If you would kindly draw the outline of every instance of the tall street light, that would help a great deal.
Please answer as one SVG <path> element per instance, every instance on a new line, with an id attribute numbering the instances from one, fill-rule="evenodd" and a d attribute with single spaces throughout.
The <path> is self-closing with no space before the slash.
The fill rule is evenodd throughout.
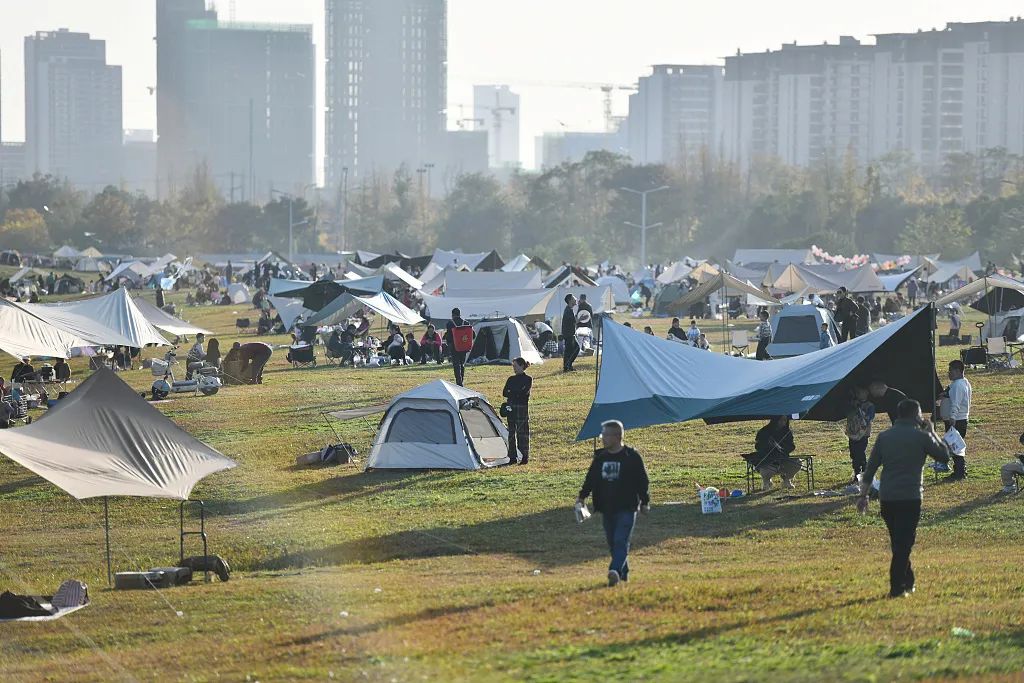
<path id="1" fill-rule="evenodd" d="M 288 251 L 288 259 L 289 263 L 294 264 L 294 245 L 293 234 L 294 228 L 309 224 L 309 219 L 304 219 L 298 222 L 294 222 L 293 217 L 293 207 L 295 196 L 290 193 L 271 188 L 271 195 L 275 194 L 288 199 L 289 205 L 289 214 L 288 218 L 289 226 Z M 305 194 L 309 188 L 316 187 L 315 182 L 304 186 L 301 195 L 304 200 Z"/>
<path id="2" fill-rule="evenodd" d="M 650 225 L 647 224 L 647 195 L 656 192 L 669 189 L 669 186 L 665 185 L 659 187 L 643 191 L 625 187 L 620 187 L 619 190 L 641 196 L 641 224 L 637 224 L 627 221 L 624 224 L 635 228 L 639 228 L 641 232 L 641 269 L 647 268 L 646 234 L 648 229 L 662 226 L 661 222 Z"/>

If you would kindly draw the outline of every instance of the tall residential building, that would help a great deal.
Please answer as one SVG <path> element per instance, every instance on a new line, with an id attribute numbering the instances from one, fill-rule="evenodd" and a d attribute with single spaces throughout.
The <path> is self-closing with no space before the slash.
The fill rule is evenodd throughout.
<path id="1" fill-rule="evenodd" d="M 300 193 L 315 180 L 315 52 L 310 25 L 266 24 L 222 22 L 199 1 L 157 0 L 158 79 L 166 76 L 167 82 L 158 80 L 158 148 L 160 184 L 170 191 L 189 181 L 196 169 L 204 164 L 210 177 L 230 200 L 267 201 L 274 191 Z"/>
<path id="2" fill-rule="evenodd" d="M 801 46 L 794 44 L 784 44 L 781 50 L 737 55 L 726 58 L 721 146 L 725 158 L 747 165 L 756 157 L 774 157 L 793 165 L 808 165 L 823 159 L 838 159 L 850 152 L 863 163 L 871 158 L 872 70 L 876 48 L 844 35 L 838 44 Z"/>
<path id="3" fill-rule="evenodd" d="M 518 167 L 520 162 L 520 96 L 511 91 L 508 85 L 474 85 L 473 118 L 476 122 L 475 130 L 487 131 L 489 166 L 495 169 Z"/>
<path id="4" fill-rule="evenodd" d="M 723 68 L 715 65 L 655 65 L 651 75 L 640 78 L 638 91 L 629 99 L 629 153 L 635 162 L 643 164 L 680 163 L 696 155 L 705 148 L 714 153 L 718 143 L 716 136 L 722 105 Z"/>
<path id="5" fill-rule="evenodd" d="M 358 179 L 376 173 L 390 173 L 403 164 L 411 169 L 442 161 L 446 146 L 447 0 L 326 0 L 327 67 L 326 185 L 337 188 L 346 174 Z"/>
<path id="6" fill-rule="evenodd" d="M 77 186 L 98 191 L 105 185 L 118 182 L 121 174 L 120 161 L 122 130 L 122 82 L 121 67 L 106 64 L 105 41 L 91 39 L 89 34 L 61 30 L 50 32 L 40 32 L 25 38 L 25 163 L 27 172 L 49 174 L 65 178 Z"/>
<path id="7" fill-rule="evenodd" d="M 948 154 L 960 152 L 975 153 L 985 149 L 1001 147 L 1014 154 L 1024 153 L 1024 20 L 1005 22 L 949 23 L 945 29 L 902 34 L 884 34 L 876 36 L 878 49 L 875 64 L 874 98 L 876 105 L 872 123 L 875 134 L 873 151 L 876 157 L 896 149 L 909 151 L 926 168 L 937 169 Z"/>

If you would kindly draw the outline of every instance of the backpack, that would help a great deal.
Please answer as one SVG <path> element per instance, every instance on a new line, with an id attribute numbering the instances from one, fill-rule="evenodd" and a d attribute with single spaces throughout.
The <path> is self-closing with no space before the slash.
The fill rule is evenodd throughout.
<path id="1" fill-rule="evenodd" d="M 474 331 L 472 325 L 464 325 L 462 326 L 456 326 L 452 328 L 452 345 L 455 352 L 462 353 L 467 353 L 471 351 L 474 343 Z"/>

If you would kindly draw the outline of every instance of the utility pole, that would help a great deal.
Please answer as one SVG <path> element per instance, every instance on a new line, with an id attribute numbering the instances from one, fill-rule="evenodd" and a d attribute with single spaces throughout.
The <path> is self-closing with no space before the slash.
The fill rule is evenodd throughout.
<path id="1" fill-rule="evenodd" d="M 647 268 L 647 262 L 646 235 L 648 229 L 659 227 L 663 224 L 660 222 L 650 225 L 647 224 L 647 195 L 656 192 L 669 189 L 668 185 L 664 185 L 653 189 L 643 191 L 624 187 L 620 187 L 619 190 L 641 196 L 641 221 L 640 225 L 627 221 L 624 223 L 629 226 L 640 229 L 641 233 L 641 250 L 640 259 L 641 261 L 640 268 Z"/>

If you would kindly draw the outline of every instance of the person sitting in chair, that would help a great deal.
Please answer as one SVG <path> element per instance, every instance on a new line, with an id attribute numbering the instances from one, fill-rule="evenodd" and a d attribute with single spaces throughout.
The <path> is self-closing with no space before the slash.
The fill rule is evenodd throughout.
<path id="1" fill-rule="evenodd" d="M 696 341 L 692 342 L 694 347 L 702 350 L 710 350 L 710 345 L 707 339 L 706 334 L 702 332 L 699 335 Z"/>
<path id="2" fill-rule="evenodd" d="M 54 367 L 54 374 L 56 382 L 65 382 L 69 380 L 71 376 L 71 370 L 65 358 L 57 358 Z"/>
<path id="3" fill-rule="evenodd" d="M 422 352 L 420 360 L 420 364 L 426 364 L 428 359 L 432 359 L 435 363 L 440 364 L 442 356 L 442 352 L 443 342 L 442 337 L 436 330 L 435 325 L 429 324 L 419 343 Z"/>
<path id="4" fill-rule="evenodd" d="M 186 359 L 186 379 L 191 379 L 193 372 L 195 366 L 201 367 L 206 358 L 206 352 L 203 347 L 205 340 L 205 335 L 202 333 L 197 333 L 195 342 L 188 352 Z"/>
<path id="5" fill-rule="evenodd" d="M 392 360 L 401 363 L 405 361 L 406 357 L 405 338 L 398 325 L 393 325 L 391 329 L 391 334 L 385 341 L 384 346 L 388 355 Z"/>
<path id="6" fill-rule="evenodd" d="M 36 376 L 35 370 L 30 361 L 30 357 L 22 357 L 21 361 L 14 366 L 11 376 L 11 381 L 20 383 L 34 380 Z"/>
<path id="7" fill-rule="evenodd" d="M 423 348 L 416 340 L 414 334 L 410 332 L 405 335 L 407 352 L 407 355 L 413 363 L 425 363 L 425 353 Z"/>
<path id="8" fill-rule="evenodd" d="M 744 456 L 762 476 L 762 491 L 769 491 L 772 487 L 772 479 L 776 474 L 781 474 L 784 487 L 791 489 L 795 488 L 791 478 L 801 470 L 801 461 L 788 457 L 796 449 L 790 425 L 790 418 L 785 415 L 774 417 L 769 423 L 758 431 L 755 441 L 755 452 Z"/>
<path id="9" fill-rule="evenodd" d="M 672 319 L 671 325 L 668 331 L 668 338 L 680 341 L 687 341 L 687 333 L 680 325 L 680 321 L 677 317 Z"/>
<path id="10" fill-rule="evenodd" d="M 205 363 L 211 367 L 220 368 L 222 362 L 220 349 L 219 348 L 219 340 L 215 338 L 211 338 L 207 345 Z"/>
<path id="11" fill-rule="evenodd" d="M 270 332 L 273 326 L 273 321 L 271 318 L 268 310 L 263 309 L 257 324 L 257 334 L 262 336 Z"/>

